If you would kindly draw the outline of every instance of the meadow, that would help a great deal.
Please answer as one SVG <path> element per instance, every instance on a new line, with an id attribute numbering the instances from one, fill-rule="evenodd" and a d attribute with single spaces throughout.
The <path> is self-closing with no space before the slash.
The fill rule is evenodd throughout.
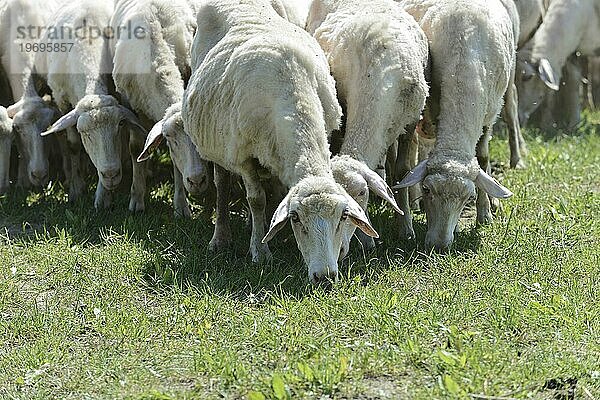
<path id="1" fill-rule="evenodd" d="M 247 254 L 249 231 L 242 215 L 234 216 L 234 244 L 229 252 L 213 254 L 206 251 L 213 227 L 196 205 L 193 220 L 175 220 L 170 202 L 172 184 L 153 183 L 145 214 L 129 214 L 125 188 L 110 211 L 93 211 L 93 183 L 82 202 L 68 205 L 64 189 L 57 183 L 40 194 L 14 189 L 0 201 L 0 399 L 124 399 L 147 400 L 188 399 L 421 399 L 456 398 L 487 399 L 600 399 L 600 114 L 588 113 L 575 133 L 551 135 L 525 130 L 528 145 L 527 170 L 509 170 L 507 139 L 497 136 L 490 143 L 495 175 L 516 195 L 503 203 L 492 225 L 475 228 L 473 218 L 467 218 L 451 253 L 442 255 L 426 253 L 423 244 L 426 227 L 424 215 L 416 214 L 417 242 L 398 241 L 392 211 L 374 202 L 370 213 L 382 240 L 374 251 L 365 253 L 355 241 L 350 256 L 341 263 L 342 280 L 331 289 L 310 286 L 290 228 L 272 242 L 273 262 L 254 266 Z"/>

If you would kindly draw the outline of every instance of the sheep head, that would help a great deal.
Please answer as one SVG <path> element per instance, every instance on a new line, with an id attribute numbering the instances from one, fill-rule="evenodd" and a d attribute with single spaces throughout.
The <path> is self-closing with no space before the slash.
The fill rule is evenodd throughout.
<path id="1" fill-rule="evenodd" d="M 98 172 L 100 182 L 108 190 L 113 190 L 120 184 L 122 177 L 122 165 L 121 158 L 123 142 L 123 138 L 120 132 L 126 126 L 146 132 L 138 119 L 131 111 L 120 105 L 114 97 L 107 95 L 87 95 L 79 101 L 74 110 L 63 116 L 47 131 L 42 133 L 42 137 L 76 126 L 84 148 Z"/>
<path id="2" fill-rule="evenodd" d="M 7 109 L 8 116 L 13 118 L 13 131 L 18 142 L 19 150 L 24 158 L 27 162 L 27 172 L 29 180 L 33 186 L 44 186 L 48 183 L 49 177 L 48 150 L 43 139 L 40 134 L 58 118 L 59 114 L 57 109 L 53 106 L 49 100 L 36 96 L 33 96 L 24 98 Z"/>
<path id="3" fill-rule="evenodd" d="M 519 101 L 519 119 L 521 126 L 525 125 L 530 117 L 541 104 L 549 88 L 555 91 L 559 91 L 560 77 L 555 72 L 550 63 L 547 59 L 533 60 L 518 58 L 515 79 L 518 91 Z"/>
<path id="4" fill-rule="evenodd" d="M 331 161 L 332 165 L 332 170 L 334 178 L 361 207 L 366 213 L 369 199 L 369 189 L 389 203 L 398 213 L 403 214 L 396 202 L 392 191 L 383 179 L 365 164 L 356 160 L 349 156 L 344 155 L 342 156 L 334 156 Z M 341 258 L 345 257 L 349 250 L 350 241 L 354 232 L 354 226 L 346 223 L 342 239 L 342 247 L 340 255 Z"/>
<path id="5" fill-rule="evenodd" d="M 148 135 L 142 152 L 138 158 L 138 162 L 145 161 L 165 138 L 169 149 L 172 160 L 177 169 L 182 173 L 185 188 L 191 195 L 199 195 L 205 192 L 209 186 L 209 167 L 207 162 L 201 158 L 189 135 L 185 132 L 181 112 L 181 103 L 176 103 L 167 110 L 163 119 L 154 126 Z"/>
<path id="6" fill-rule="evenodd" d="M 9 179 L 10 156 L 13 137 L 13 121 L 9 118 L 6 109 L 0 105 L 0 195 L 5 194 L 8 189 L 10 180 Z"/>
<path id="7" fill-rule="evenodd" d="M 480 168 L 475 157 L 470 162 L 464 163 L 448 159 L 432 161 L 424 160 L 411 171 L 396 188 L 408 187 L 421 183 L 423 196 L 422 203 L 426 213 L 428 229 L 426 236 L 426 248 L 442 252 L 447 251 L 454 240 L 454 235 L 461 213 L 468 202 L 476 199 L 477 193 L 476 189 L 479 188 L 492 197 L 505 199 L 513 195 L 508 189 L 501 185 Z"/>
<path id="8" fill-rule="evenodd" d="M 308 177 L 303 179 L 290 189 L 289 193 L 280 204 L 273 216 L 269 231 L 263 240 L 264 244 L 268 241 L 290 220 L 297 243 L 308 269 L 308 276 L 312 283 L 318 283 L 327 280 L 338 280 L 338 263 L 344 234 L 349 230 L 353 233 L 357 227 L 371 237 L 378 237 L 377 233 L 371 225 L 365 213 L 358 203 L 350 197 L 346 191 L 330 177 Z"/>

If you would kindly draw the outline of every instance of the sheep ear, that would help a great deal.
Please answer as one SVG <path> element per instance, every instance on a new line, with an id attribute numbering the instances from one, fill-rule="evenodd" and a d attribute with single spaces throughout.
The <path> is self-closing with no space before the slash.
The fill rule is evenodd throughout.
<path id="1" fill-rule="evenodd" d="M 147 129 L 143 127 L 140 121 L 136 115 L 130 110 L 127 108 L 123 106 L 119 106 L 120 111 L 123 118 L 131 125 L 135 128 L 137 129 L 144 134 L 146 134 L 147 130 Z"/>
<path id="2" fill-rule="evenodd" d="M 268 232 L 262 240 L 262 243 L 266 243 L 272 239 L 285 225 L 289 217 L 289 205 L 290 194 L 288 194 L 282 201 L 279 205 L 272 218 L 271 221 L 270 227 Z"/>
<path id="3" fill-rule="evenodd" d="M 21 111 L 23 104 L 23 100 L 21 99 L 16 103 L 10 106 L 6 109 L 7 113 L 10 118 L 14 118 L 15 115 L 20 111 Z"/>
<path id="4" fill-rule="evenodd" d="M 161 120 L 152 128 L 147 137 L 145 143 L 143 150 L 137 159 L 137 162 L 142 162 L 148 159 L 152 153 L 156 150 L 164 138 L 162 133 L 164 122 L 165 121 Z"/>
<path id="5" fill-rule="evenodd" d="M 64 130 L 71 127 L 75 126 L 80 115 L 78 111 L 74 109 L 62 117 L 57 121 L 46 131 L 41 133 L 41 136 L 47 136 Z"/>
<path id="6" fill-rule="evenodd" d="M 386 201 L 393 207 L 395 211 L 402 215 L 405 213 L 401 210 L 398 206 L 394 198 L 394 195 L 391 188 L 390 188 L 382 177 L 363 164 L 360 173 L 366 181 L 368 185 L 369 189 Z"/>
<path id="7" fill-rule="evenodd" d="M 425 178 L 427 171 L 427 165 L 428 159 L 422 161 L 411 171 L 407 174 L 399 184 L 393 187 L 393 189 L 397 189 L 410 187 L 415 185 L 421 182 Z"/>
<path id="8" fill-rule="evenodd" d="M 503 186 L 499 183 L 493 178 L 484 171 L 480 169 L 479 173 L 475 181 L 476 186 L 485 191 L 489 195 L 493 197 L 502 199 L 506 199 L 512 196 L 513 194 L 510 190 Z"/>
<path id="9" fill-rule="evenodd" d="M 376 231 L 372 226 L 368 219 L 367 215 L 357 202 L 349 196 L 347 196 L 348 201 L 348 205 L 345 211 L 350 221 L 358 228 L 367 235 L 374 238 L 379 238 L 379 235 Z"/>
<path id="10" fill-rule="evenodd" d="M 538 72 L 537 70 L 538 75 L 543 82 L 551 89 L 557 91 L 559 90 L 559 83 L 556 77 L 556 75 L 550 63 L 547 59 L 543 58 L 539 61 L 538 68 Z"/>

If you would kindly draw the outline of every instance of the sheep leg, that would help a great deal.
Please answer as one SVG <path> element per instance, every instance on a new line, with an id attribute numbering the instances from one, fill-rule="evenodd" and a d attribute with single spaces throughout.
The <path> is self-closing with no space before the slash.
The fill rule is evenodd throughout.
<path id="1" fill-rule="evenodd" d="M 510 164 L 511 168 L 524 168 L 525 164 L 521 158 L 521 144 L 524 142 L 522 136 L 518 118 L 518 96 L 515 84 L 514 83 L 514 70 L 511 75 L 511 79 L 505 95 L 505 105 L 503 111 L 503 116 L 508 126 L 508 135 L 510 151 Z"/>
<path id="2" fill-rule="evenodd" d="M 479 140 L 476 150 L 477 158 L 481 169 L 490 174 L 489 151 L 489 144 L 491 127 L 484 127 L 484 133 Z M 488 195 L 484 190 L 477 188 L 477 199 L 476 203 L 477 215 L 477 222 L 480 224 L 487 224 L 492 222 L 492 216 L 490 206 L 490 199 Z"/>
<path id="3" fill-rule="evenodd" d="M 69 153 L 69 149 L 67 141 L 66 136 L 62 134 L 58 134 L 56 137 L 58 142 L 59 150 L 61 156 L 63 172 L 65 177 L 65 180 L 68 184 L 71 180 L 71 166 L 70 159 L 68 155 Z"/>
<path id="4" fill-rule="evenodd" d="M 213 251 L 228 247 L 232 240 L 229 213 L 229 204 L 231 192 L 231 174 L 226 170 L 214 163 L 214 181 L 216 188 L 216 216 L 214 233 L 209 245 L 209 250 Z"/>
<path id="5" fill-rule="evenodd" d="M 95 196 L 94 207 L 97 209 L 105 209 L 109 207 L 112 203 L 112 193 L 104 188 L 99 178 L 97 185 Z"/>
<path id="6" fill-rule="evenodd" d="M 415 238 L 415 235 L 413 227 L 408 188 L 401 188 L 395 196 L 398 206 L 404 213 L 404 215 L 398 215 L 397 218 L 399 229 L 399 238 L 405 240 L 411 240 Z M 398 139 L 398 149 L 395 168 L 394 175 L 401 179 L 411 170 L 411 159 L 410 148 L 414 131 L 414 127 L 408 130 L 409 133 L 401 134 Z"/>
<path id="7" fill-rule="evenodd" d="M 251 169 L 250 172 L 246 172 L 242 177 L 246 190 L 246 194 L 251 213 L 252 221 L 252 230 L 250 246 L 250 250 L 252 257 L 252 261 L 256 263 L 265 261 L 271 258 L 271 254 L 267 244 L 261 242 L 265 235 L 265 221 L 266 195 L 259 178 L 254 169 Z"/>
<path id="8" fill-rule="evenodd" d="M 136 130 L 134 129 L 130 129 L 129 136 L 129 148 L 132 164 L 132 182 L 130 195 L 129 210 L 132 212 L 144 211 L 145 207 L 146 180 L 147 172 L 147 162 L 137 163 L 137 156 L 142 152 L 144 145 L 145 137 Z"/>
<path id="9" fill-rule="evenodd" d="M 84 192 L 85 184 L 82 175 L 82 155 L 81 153 L 82 145 L 80 136 L 76 129 L 72 128 L 67 128 L 67 141 L 71 166 L 70 171 L 69 195 L 68 196 L 69 202 L 73 203 L 79 199 Z"/>
<path id="10" fill-rule="evenodd" d="M 191 211 L 187 200 L 185 188 L 182 174 L 173 162 L 174 184 L 174 198 L 173 200 L 175 212 L 175 216 L 178 217 L 191 218 Z"/>
<path id="11" fill-rule="evenodd" d="M 407 130 L 407 133 L 411 136 L 411 141 L 409 144 L 409 148 L 408 153 L 411 169 L 418 164 L 420 160 L 419 145 L 419 135 L 414 131 Z M 408 188 L 409 198 L 409 203 L 412 209 L 417 212 L 420 211 L 420 200 L 422 196 L 420 184 L 412 186 Z M 405 177 L 403 176 L 397 176 L 395 179 L 399 181 Z"/>
<path id="12" fill-rule="evenodd" d="M 28 189 L 32 186 L 29 178 L 28 169 L 28 162 L 27 158 L 24 154 L 20 154 L 18 161 L 18 176 L 17 185 L 24 189 Z"/>

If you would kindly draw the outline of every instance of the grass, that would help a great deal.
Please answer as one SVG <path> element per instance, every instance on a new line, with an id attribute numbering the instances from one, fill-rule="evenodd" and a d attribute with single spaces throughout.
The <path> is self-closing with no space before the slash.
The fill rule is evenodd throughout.
<path id="1" fill-rule="evenodd" d="M 0 224 L 4 225 L 0 247 L 0 399 L 134 399 L 138 400 L 239 398 L 250 399 L 396 399 L 469 398 L 600 399 L 600 154 L 599 115 L 586 114 L 585 123 L 575 134 L 549 138 L 534 132 L 526 132 L 530 151 L 527 170 L 508 170 L 503 163 L 496 165 L 503 183 L 517 194 L 504 203 L 493 225 L 475 229 L 472 220 L 459 237 L 454 252 L 443 256 L 423 253 L 424 216 L 416 216 L 417 244 L 398 242 L 390 212 L 374 204 L 372 217 L 384 240 L 374 252 L 365 254 L 357 246 L 342 265 L 343 280 L 330 291 L 310 287 L 290 229 L 273 241 L 274 262 L 253 266 L 246 254 L 249 235 L 242 217 L 235 217 L 235 243 L 227 254 L 206 253 L 213 226 L 199 217 L 188 221 L 172 219 L 169 185 L 154 185 L 145 215 L 131 215 L 126 211 L 127 197 L 124 192 L 110 211 L 93 212 L 91 189 L 82 203 L 69 206 L 59 185 L 41 194 L 14 192 L 0 200 Z M 497 160 L 509 160 L 506 139 L 492 141 L 492 157 Z"/>

